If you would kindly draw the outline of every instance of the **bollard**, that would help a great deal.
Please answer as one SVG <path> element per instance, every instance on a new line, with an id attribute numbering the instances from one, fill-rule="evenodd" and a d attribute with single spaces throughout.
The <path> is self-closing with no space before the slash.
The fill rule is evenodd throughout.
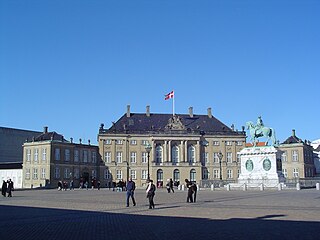
<path id="1" fill-rule="evenodd" d="M 260 191 L 264 191 L 264 184 L 261 184 L 260 187 Z"/>
<path id="2" fill-rule="evenodd" d="M 245 183 L 243 186 L 243 191 L 247 191 L 247 185 Z"/>
<path id="3" fill-rule="evenodd" d="M 227 184 L 227 191 L 230 191 L 231 189 L 231 185 L 229 184 Z"/>
<path id="4" fill-rule="evenodd" d="M 296 185 L 296 190 L 300 190 L 301 189 L 299 181 Z"/>
<path id="5" fill-rule="evenodd" d="M 215 190 L 214 185 L 215 184 L 211 184 L 211 191 L 214 191 Z"/>
<path id="6" fill-rule="evenodd" d="M 183 185 L 181 185 L 181 190 L 184 191 L 185 186 Z"/>
<path id="7" fill-rule="evenodd" d="M 200 191 L 200 188 L 198 184 L 197 185 L 197 190 Z"/>
<path id="8" fill-rule="evenodd" d="M 281 182 L 278 186 L 278 190 L 281 191 L 282 189 L 282 184 Z"/>
<path id="9" fill-rule="evenodd" d="M 178 190 L 181 190 L 181 185 L 178 185 Z"/>
<path id="10" fill-rule="evenodd" d="M 320 190 L 320 183 L 316 183 L 316 190 Z"/>

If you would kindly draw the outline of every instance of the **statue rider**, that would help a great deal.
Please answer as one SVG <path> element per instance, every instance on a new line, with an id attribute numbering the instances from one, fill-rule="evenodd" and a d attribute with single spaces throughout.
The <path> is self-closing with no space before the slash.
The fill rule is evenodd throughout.
<path id="1" fill-rule="evenodd" d="M 264 127 L 264 126 L 261 116 L 259 116 L 257 120 L 257 123 L 255 127 L 255 135 L 257 136 L 259 132 L 260 129 Z"/>

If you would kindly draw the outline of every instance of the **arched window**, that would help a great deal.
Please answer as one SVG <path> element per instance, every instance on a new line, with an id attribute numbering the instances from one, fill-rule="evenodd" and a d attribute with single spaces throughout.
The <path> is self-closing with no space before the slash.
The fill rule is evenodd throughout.
<path id="1" fill-rule="evenodd" d="M 173 173 L 173 180 L 174 182 L 178 182 L 179 184 L 180 180 L 180 173 L 178 169 L 175 169 Z"/>
<path id="2" fill-rule="evenodd" d="M 160 169 L 158 170 L 157 171 L 157 182 L 162 181 L 163 181 L 163 171 L 164 170 Z"/>
<path id="3" fill-rule="evenodd" d="M 163 161 L 163 147 L 162 149 L 161 145 L 158 145 L 156 148 L 156 163 L 162 163 Z"/>
<path id="4" fill-rule="evenodd" d="M 190 172 L 190 181 L 195 182 L 196 180 L 196 170 L 195 169 L 191 169 Z"/>
<path id="5" fill-rule="evenodd" d="M 179 162 L 179 147 L 175 145 L 175 146 L 172 147 L 172 157 L 171 155 L 172 159 L 172 164 L 175 164 Z"/>
<path id="6" fill-rule="evenodd" d="M 188 162 L 191 163 L 195 163 L 195 147 L 192 145 L 191 144 L 188 148 Z"/>

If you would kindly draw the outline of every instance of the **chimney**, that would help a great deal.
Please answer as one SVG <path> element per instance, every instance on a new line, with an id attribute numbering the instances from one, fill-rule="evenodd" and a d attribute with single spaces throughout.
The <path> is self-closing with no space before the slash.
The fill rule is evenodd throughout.
<path id="1" fill-rule="evenodd" d="M 72 144 L 73 142 L 73 138 L 71 136 L 70 141 Z"/>
<path id="2" fill-rule="evenodd" d="M 43 134 L 48 133 L 48 127 L 46 125 L 43 129 Z"/>
<path id="3" fill-rule="evenodd" d="M 193 117 L 193 107 L 189 107 L 189 115 L 192 119 Z"/>
<path id="4" fill-rule="evenodd" d="M 296 136 L 295 133 L 295 129 L 292 129 L 292 136 L 295 137 Z"/>
<path id="5" fill-rule="evenodd" d="M 88 140 L 88 144 L 89 146 L 91 142 L 89 138 Z"/>
<path id="6" fill-rule="evenodd" d="M 82 139 L 80 137 L 79 141 L 81 145 L 82 142 Z"/>
<path id="7" fill-rule="evenodd" d="M 233 123 L 231 126 L 232 131 L 234 131 L 235 127 Z"/>
<path id="8" fill-rule="evenodd" d="M 207 110 L 208 116 L 210 118 L 212 118 L 212 110 L 210 106 Z"/>
<path id="9" fill-rule="evenodd" d="M 127 105 L 127 111 L 126 115 L 129 119 L 130 115 L 130 105 Z"/>
<path id="10" fill-rule="evenodd" d="M 149 117 L 150 117 L 150 107 L 148 104 L 146 107 L 146 116 Z"/>

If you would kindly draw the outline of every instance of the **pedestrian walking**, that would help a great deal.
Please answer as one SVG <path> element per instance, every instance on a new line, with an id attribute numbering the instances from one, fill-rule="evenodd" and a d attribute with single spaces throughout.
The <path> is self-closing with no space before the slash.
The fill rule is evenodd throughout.
<path id="1" fill-rule="evenodd" d="M 6 197 L 7 189 L 7 183 L 4 179 L 3 181 L 2 188 L 2 194 L 5 198 Z"/>
<path id="2" fill-rule="evenodd" d="M 192 203 L 193 202 L 193 198 L 192 193 L 193 195 L 192 186 L 192 182 L 187 179 L 185 179 L 186 187 L 188 192 L 187 195 L 187 200 L 188 204 L 190 202 Z"/>
<path id="3" fill-rule="evenodd" d="M 149 209 L 155 208 L 154 200 L 153 200 L 155 195 L 156 187 L 153 183 L 153 180 L 149 180 L 149 182 L 146 190 L 147 196 L 147 197 L 149 200 Z"/>
<path id="4" fill-rule="evenodd" d="M 7 189 L 8 197 L 12 197 L 12 191 L 14 191 L 14 184 L 12 180 L 10 178 L 7 182 Z"/>
<path id="5" fill-rule="evenodd" d="M 69 183 L 69 188 L 70 190 L 74 190 L 74 182 L 72 179 Z"/>
<path id="6" fill-rule="evenodd" d="M 62 189 L 62 181 L 58 181 L 58 191 L 61 191 Z"/>
<path id="7" fill-rule="evenodd" d="M 127 188 L 127 192 L 126 196 L 127 194 L 126 203 L 126 207 L 129 207 L 129 200 L 130 196 L 132 198 L 133 206 L 137 205 L 136 204 L 134 196 L 135 186 L 135 182 L 131 180 L 133 179 L 130 177 L 128 182 L 127 183 L 126 190 Z"/>
<path id="8" fill-rule="evenodd" d="M 97 184 L 97 189 L 100 190 L 101 183 L 98 179 Z"/>
<path id="9" fill-rule="evenodd" d="M 169 182 L 169 186 L 170 190 L 174 193 L 174 191 L 173 186 L 174 186 L 172 178 L 170 178 Z"/>

